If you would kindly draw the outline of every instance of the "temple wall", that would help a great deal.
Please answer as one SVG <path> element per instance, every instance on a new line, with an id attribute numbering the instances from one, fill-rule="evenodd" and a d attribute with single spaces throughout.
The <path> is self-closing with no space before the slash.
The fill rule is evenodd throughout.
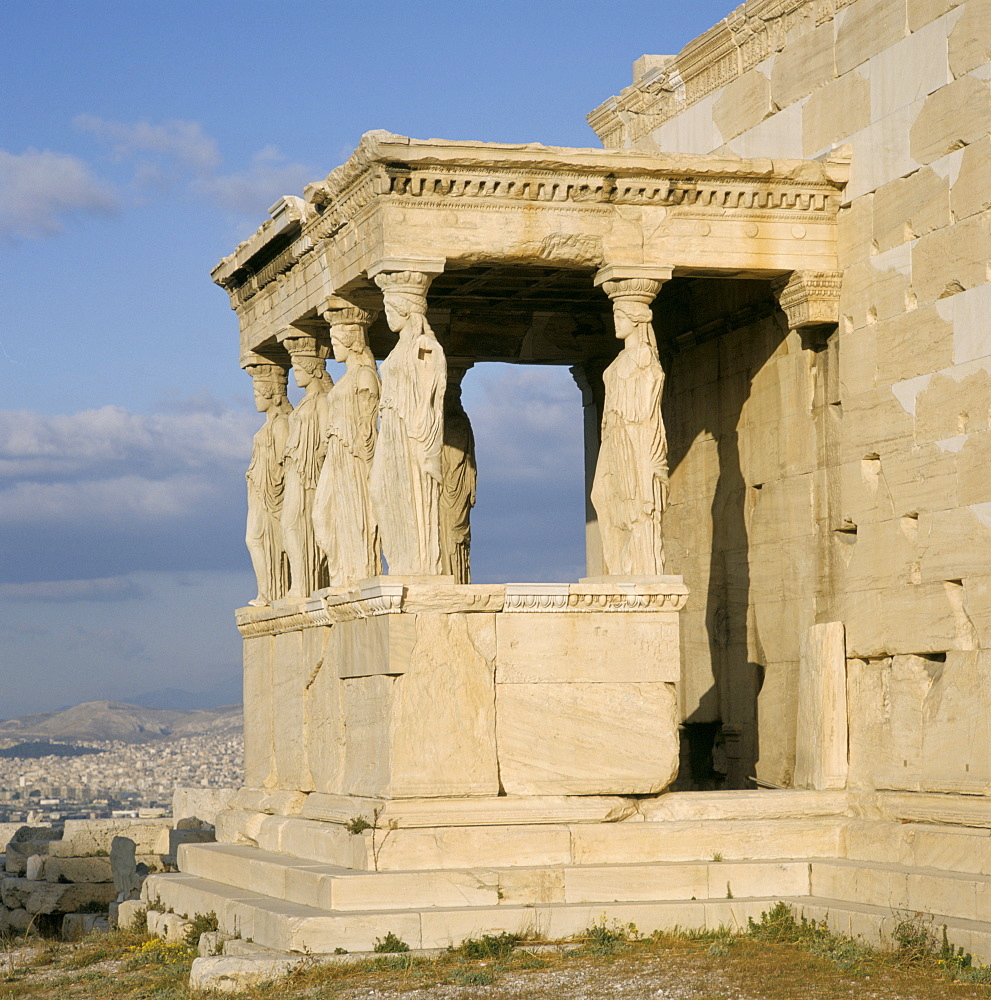
<path id="1" fill-rule="evenodd" d="M 810 158 L 851 153 L 851 178 L 839 220 L 839 265 L 843 273 L 839 330 L 815 351 L 781 327 L 785 317 L 764 319 L 680 352 L 671 362 L 669 412 L 673 460 L 669 572 L 682 573 L 695 598 L 683 616 L 686 719 L 746 720 L 756 685 L 764 675 L 757 703 L 758 776 L 786 785 L 794 778 L 800 636 L 812 623 L 842 622 L 846 629 L 851 786 L 991 794 L 991 155 L 991 4 L 986 0 L 811 0 L 804 4 L 752 0 L 667 66 L 674 90 L 656 97 L 657 127 L 641 136 L 590 116 L 606 143 L 663 151 Z M 628 90 L 617 101 L 647 110 L 652 99 Z"/>

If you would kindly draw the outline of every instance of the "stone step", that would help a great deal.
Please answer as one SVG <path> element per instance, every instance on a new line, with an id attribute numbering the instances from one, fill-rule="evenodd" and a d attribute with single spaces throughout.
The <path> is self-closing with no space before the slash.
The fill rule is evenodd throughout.
<path id="1" fill-rule="evenodd" d="M 845 833 L 846 848 L 844 854 L 847 858 L 873 862 L 894 862 L 921 868 L 985 875 L 991 875 L 991 828 L 912 822 L 893 823 L 882 821 L 850 820 Z M 986 804 L 984 809 L 991 813 Z"/>
<path id="2" fill-rule="evenodd" d="M 577 898 L 526 906 L 502 900 L 497 905 L 411 906 L 402 909 L 326 910 L 189 874 L 149 875 L 142 894 L 150 909 L 171 910 L 186 917 L 214 912 L 221 931 L 279 951 L 325 954 L 342 947 L 350 952 L 373 949 L 375 942 L 391 932 L 414 948 L 444 947 L 481 934 L 520 933 L 552 940 L 572 937 L 598 922 L 635 924 L 642 934 L 661 928 L 745 930 L 749 917 L 757 920 L 779 900 L 791 905 L 799 916 L 825 921 L 836 933 L 862 938 L 871 944 L 891 947 L 898 923 L 907 919 L 922 919 L 930 925 L 938 941 L 945 925 L 950 943 L 972 953 L 979 962 L 991 963 L 991 921 L 938 914 L 931 916 L 850 899 L 781 894 L 727 898 L 598 900 L 591 902 Z M 825 888 L 829 878 L 839 879 L 838 869 L 857 872 L 857 866 L 833 862 L 828 873 L 825 864 L 813 861 L 820 884 Z M 897 865 L 873 868 L 874 873 L 902 877 Z M 716 862 L 709 867 L 727 871 L 733 866 Z"/>
<path id="3" fill-rule="evenodd" d="M 928 913 L 939 919 L 991 920 L 991 876 L 919 867 L 896 863 L 870 862 L 846 859 L 842 860 L 819 860 L 811 862 L 811 896 L 880 906 L 891 910 Z"/>
<path id="4" fill-rule="evenodd" d="M 336 911 L 405 909 L 423 907 L 500 906 L 629 901 L 664 901 L 774 895 L 805 896 L 809 889 L 809 861 L 715 861 L 492 869 L 364 872 L 297 859 L 249 847 L 219 844 L 190 844 L 180 847 L 179 864 L 184 873 L 317 908 Z"/>
<path id="5" fill-rule="evenodd" d="M 863 940 L 872 946 L 886 948 L 897 947 L 897 927 L 904 922 L 917 920 L 931 929 L 937 943 L 941 943 L 944 926 L 950 944 L 956 949 L 961 948 L 972 955 L 977 964 L 991 964 L 991 913 L 985 921 L 927 915 L 925 910 L 917 912 L 895 911 L 888 907 L 860 902 L 823 898 L 817 896 L 782 900 L 792 906 L 797 917 L 802 916 L 810 920 L 824 921 L 834 933 Z"/>
<path id="6" fill-rule="evenodd" d="M 253 845 L 267 851 L 346 868 L 370 871 L 397 871 L 554 866 L 679 861 L 683 862 L 712 861 L 716 856 L 729 860 L 769 860 L 781 858 L 824 858 L 841 856 L 846 818 L 834 816 L 780 819 L 768 824 L 752 820 L 714 820 L 703 824 L 685 820 L 646 821 L 630 819 L 615 823 L 525 826 L 473 826 L 376 830 L 350 835 L 340 824 L 273 815 L 259 817 L 250 826 Z"/>
<path id="7" fill-rule="evenodd" d="M 371 951 L 377 941 L 391 932 L 413 948 L 439 948 L 456 944 L 467 938 L 508 932 L 553 939 L 569 938 L 604 920 L 608 924 L 636 925 L 641 934 L 664 928 L 704 929 L 724 927 L 742 930 L 750 917 L 756 919 L 776 901 L 769 897 L 678 901 L 561 903 L 532 906 L 513 905 L 444 907 L 398 910 L 328 911 L 266 896 L 194 876 L 173 874 L 148 876 L 143 893 L 150 908 L 165 908 L 188 917 L 213 912 L 218 918 L 219 930 L 280 951 L 323 954 L 342 947 L 348 951 Z"/>

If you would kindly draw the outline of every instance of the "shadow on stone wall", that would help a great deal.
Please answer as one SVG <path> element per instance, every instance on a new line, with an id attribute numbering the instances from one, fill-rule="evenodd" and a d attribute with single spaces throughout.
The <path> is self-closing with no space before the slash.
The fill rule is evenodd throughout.
<path id="1" fill-rule="evenodd" d="M 749 517 L 763 482 L 747 482 L 741 450 L 740 420 L 755 378 L 780 347 L 788 332 L 767 281 L 715 279 L 685 279 L 666 286 L 656 307 L 659 346 L 668 376 L 664 407 L 668 433 L 671 482 L 668 572 L 683 574 L 693 594 L 683 619 L 684 727 L 681 771 L 677 789 L 745 788 L 755 771 L 759 745 L 757 701 L 764 678 L 764 660 L 752 610 Z"/>

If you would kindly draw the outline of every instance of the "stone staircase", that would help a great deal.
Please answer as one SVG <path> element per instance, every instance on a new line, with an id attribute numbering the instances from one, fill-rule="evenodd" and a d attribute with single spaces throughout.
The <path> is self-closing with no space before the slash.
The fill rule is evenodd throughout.
<path id="1" fill-rule="evenodd" d="M 259 844 L 186 844 L 179 849 L 180 874 L 151 875 L 143 893 L 150 908 L 187 915 L 216 913 L 221 931 L 282 952 L 368 951 L 390 931 L 413 948 L 439 948 L 481 935 L 520 931 L 553 940 L 573 936 L 598 921 L 634 923 L 642 933 L 673 928 L 741 929 L 780 899 L 808 918 L 826 921 L 835 931 L 887 944 L 898 921 L 920 914 L 981 962 L 991 963 L 991 829 L 840 815 L 756 819 L 752 816 L 714 818 L 711 807 L 705 820 L 628 818 L 622 822 L 406 829 L 373 832 L 380 842 L 372 850 L 370 832 L 347 836 L 340 826 L 292 817 L 269 817 L 259 822 Z"/>

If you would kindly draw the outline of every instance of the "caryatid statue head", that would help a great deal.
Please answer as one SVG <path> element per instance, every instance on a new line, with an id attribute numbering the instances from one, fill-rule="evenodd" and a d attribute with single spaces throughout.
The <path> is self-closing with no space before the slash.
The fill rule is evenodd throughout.
<path id="1" fill-rule="evenodd" d="M 266 412 L 272 409 L 291 409 L 287 396 L 287 370 L 281 365 L 272 363 L 246 364 L 245 369 L 252 378 L 256 409 L 260 412 Z"/>
<path id="2" fill-rule="evenodd" d="M 329 348 L 315 337 L 307 335 L 285 337 L 283 343 L 291 358 L 294 377 L 297 385 L 304 389 L 317 381 L 319 391 L 329 391 L 334 382 L 326 369 L 326 360 Z"/>
<path id="3" fill-rule="evenodd" d="M 653 328 L 653 317 L 651 305 L 660 287 L 661 282 L 651 278 L 632 278 L 605 282 L 603 286 L 612 302 L 616 336 L 624 342 L 624 347 L 636 348 L 645 345 L 656 352 L 656 340 Z"/>
<path id="4" fill-rule="evenodd" d="M 350 357 L 356 357 L 367 363 L 374 365 L 374 357 L 368 345 L 367 332 L 377 313 L 357 306 L 349 306 L 343 308 L 326 310 L 323 315 L 330 325 L 330 335 L 334 359 L 340 363 L 346 363 Z"/>

